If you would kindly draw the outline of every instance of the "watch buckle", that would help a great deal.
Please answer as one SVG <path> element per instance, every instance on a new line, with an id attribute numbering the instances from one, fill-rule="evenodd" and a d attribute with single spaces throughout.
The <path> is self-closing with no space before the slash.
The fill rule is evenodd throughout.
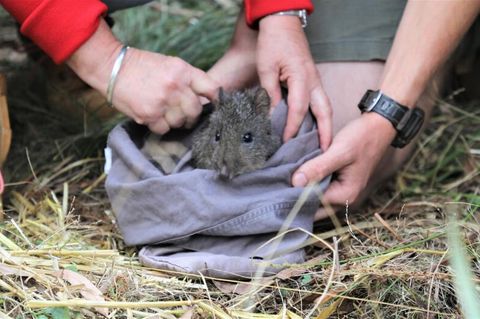
<path id="1" fill-rule="evenodd" d="M 376 96 L 370 104 L 369 102 L 368 108 L 363 112 L 368 112 L 372 111 L 382 96 L 382 93 L 380 91 L 376 91 L 377 95 Z"/>

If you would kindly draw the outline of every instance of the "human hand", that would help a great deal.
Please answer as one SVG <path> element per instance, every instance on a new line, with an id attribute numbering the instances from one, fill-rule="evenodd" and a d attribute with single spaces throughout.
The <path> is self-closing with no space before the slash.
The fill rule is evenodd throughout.
<path id="1" fill-rule="evenodd" d="M 223 88 L 228 90 L 239 89 L 250 86 L 258 80 L 256 68 L 256 48 L 258 32 L 248 27 L 245 20 L 245 15 L 243 9 L 239 14 L 236 25 L 235 31 L 229 48 L 226 52 L 207 73 L 211 77 L 221 84 Z"/>
<path id="2" fill-rule="evenodd" d="M 206 97 L 211 100 L 215 98 L 218 85 L 204 72 L 190 65 L 181 59 L 131 48 L 128 52 L 116 83 L 113 98 L 113 103 L 117 109 L 133 119 L 138 123 L 147 125 L 151 131 L 162 134 L 167 132 L 171 128 L 192 126 L 203 108 L 199 96 Z"/>
<path id="3" fill-rule="evenodd" d="M 225 90 L 240 89 L 251 86 L 258 81 L 256 66 L 256 56 L 255 49 L 251 50 L 247 50 L 231 47 L 207 72 L 208 76 L 209 76 L 222 86 Z"/>
<path id="4" fill-rule="evenodd" d="M 166 56 L 156 53 L 131 48 L 127 52 L 117 77 L 113 94 L 113 104 L 120 111 L 133 119 L 138 123 L 147 125 L 153 132 L 164 134 L 171 128 L 192 125 L 200 113 L 202 108 L 199 97 L 203 96 L 209 99 L 215 99 L 219 85 L 204 72 L 192 66 L 178 58 Z M 105 22 L 102 20 L 97 30 L 67 61 L 68 65 L 86 82 L 105 95 L 113 66 L 122 45 L 113 35 Z"/>
<path id="5" fill-rule="evenodd" d="M 317 121 L 321 148 L 326 151 L 331 141 L 332 135 L 332 113 L 329 100 L 322 87 L 319 75 L 309 50 L 308 44 L 298 17 L 284 16 L 268 16 L 260 19 L 260 28 L 257 47 L 257 67 L 261 84 L 268 92 L 272 99 L 272 105 L 277 105 L 281 98 L 280 82 L 285 83 L 289 91 L 287 103 L 289 108 L 287 121 L 283 137 L 285 141 L 294 136 L 297 132 L 308 110 L 310 103 L 310 108 Z"/>
<path id="6" fill-rule="evenodd" d="M 343 205 L 347 202 L 351 204 L 358 200 L 361 193 L 365 188 L 374 170 L 384 155 L 395 136 L 396 132 L 391 123 L 376 113 L 365 113 L 359 118 L 346 125 L 334 138 L 331 146 L 324 153 L 302 165 L 294 174 L 292 178 L 292 186 L 304 186 L 310 183 L 318 181 L 335 172 L 338 173 L 324 194 L 322 201 L 334 205 Z"/>

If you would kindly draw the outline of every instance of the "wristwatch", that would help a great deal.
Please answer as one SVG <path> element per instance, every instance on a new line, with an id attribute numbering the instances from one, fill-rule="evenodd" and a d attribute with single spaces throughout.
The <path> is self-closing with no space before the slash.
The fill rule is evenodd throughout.
<path id="1" fill-rule="evenodd" d="M 296 16 L 300 18 L 302 25 L 302 26 L 304 29 L 307 25 L 307 11 L 306 9 L 303 9 L 299 10 L 289 10 L 277 12 L 271 14 L 269 15 L 284 16 Z"/>
<path id="2" fill-rule="evenodd" d="M 400 104 L 384 94 L 379 90 L 375 91 L 371 90 L 367 90 L 358 105 L 361 112 L 374 112 L 379 114 L 391 122 L 391 123 L 397 132 L 397 134 L 391 145 L 397 148 L 401 148 L 408 144 L 419 131 L 424 121 L 424 113 L 422 109 L 416 108 L 409 108 Z"/>

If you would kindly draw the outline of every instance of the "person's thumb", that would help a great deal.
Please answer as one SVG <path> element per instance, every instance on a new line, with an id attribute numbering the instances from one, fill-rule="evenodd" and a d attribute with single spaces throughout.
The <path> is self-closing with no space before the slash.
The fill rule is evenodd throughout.
<path id="1" fill-rule="evenodd" d="M 295 171 L 292 177 L 292 185 L 295 187 L 304 187 L 310 183 L 316 182 L 321 180 L 344 166 L 346 165 L 343 161 L 339 160 L 334 149 L 330 148 L 326 152 L 311 160 L 306 162 Z"/>

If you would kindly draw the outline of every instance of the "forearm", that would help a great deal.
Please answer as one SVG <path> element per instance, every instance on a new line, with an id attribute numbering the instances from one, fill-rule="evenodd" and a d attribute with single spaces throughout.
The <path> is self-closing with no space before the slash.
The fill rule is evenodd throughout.
<path id="1" fill-rule="evenodd" d="M 384 72 L 379 86 L 380 90 L 400 103 L 411 107 L 415 104 L 438 69 L 448 58 L 470 26 L 480 10 L 480 0 L 472 0 L 439 1 L 431 0 L 410 0 L 407 4 L 391 50 L 387 60 Z"/>
<path id="2" fill-rule="evenodd" d="M 101 20 L 97 29 L 93 34 L 80 48 L 76 50 L 66 62 L 73 71 L 81 78 L 90 85 L 102 93 L 106 95 L 107 86 L 114 61 L 121 47 L 121 43 L 116 39 L 105 21 Z"/>
<path id="3" fill-rule="evenodd" d="M 242 50 L 256 50 L 256 44 L 258 35 L 258 31 L 249 28 L 245 19 L 244 8 L 239 13 L 239 15 L 236 23 L 235 30 L 231 43 L 231 48 Z"/>
<path id="4" fill-rule="evenodd" d="M 258 31 L 249 28 L 246 23 L 243 11 L 241 11 L 238 17 L 233 37 L 229 48 L 222 58 L 218 60 L 212 68 L 207 73 L 218 82 L 226 89 L 233 89 L 251 85 L 256 79 L 256 52 Z"/>

